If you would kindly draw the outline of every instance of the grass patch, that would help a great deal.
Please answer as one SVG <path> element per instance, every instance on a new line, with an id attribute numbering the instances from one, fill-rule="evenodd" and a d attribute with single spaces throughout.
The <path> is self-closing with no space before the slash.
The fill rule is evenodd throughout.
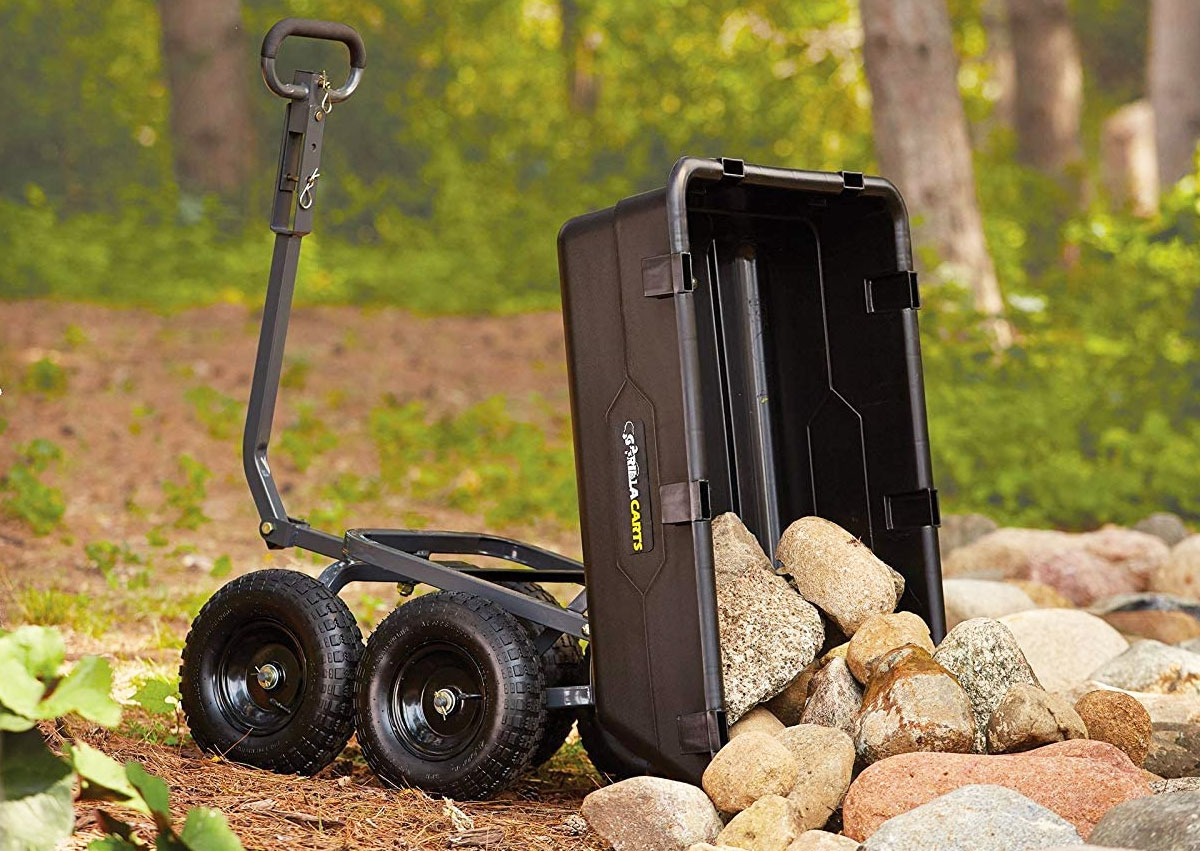
<path id="1" fill-rule="evenodd" d="M 282 431 L 279 442 L 280 450 L 289 456 L 299 472 L 307 471 L 315 457 L 335 448 L 338 443 L 337 437 L 316 414 L 315 404 L 302 402 L 296 405 L 297 418 Z"/>
<path id="2" fill-rule="evenodd" d="M 71 593 L 55 588 L 42 589 L 34 588 L 23 588 L 16 592 L 15 599 L 18 617 L 22 623 L 51 626 L 66 626 L 78 632 L 98 637 L 104 634 L 112 624 L 113 618 L 111 614 L 100 610 L 91 596 L 85 593 Z"/>
<path id="3" fill-rule="evenodd" d="M 211 477 L 212 473 L 204 464 L 188 454 L 183 454 L 179 460 L 181 480 L 173 482 L 164 482 L 162 486 L 167 505 L 178 513 L 174 523 L 175 528 L 195 530 L 210 520 L 203 512 L 203 503 L 207 495 L 206 483 Z"/>
<path id="4" fill-rule="evenodd" d="M 17 459 L 0 480 L 0 494 L 4 495 L 0 503 L 0 510 L 25 522 L 36 535 L 47 535 L 59 526 L 65 510 L 65 500 L 61 491 L 42 482 L 41 476 L 53 466 L 61 463 L 63 455 L 60 447 L 48 440 L 37 438 L 17 448 Z"/>
<path id="5" fill-rule="evenodd" d="M 44 357 L 28 365 L 20 383 L 21 389 L 28 393 L 50 397 L 58 397 L 66 394 L 68 387 L 68 380 L 66 371 L 50 358 Z"/>
<path id="6" fill-rule="evenodd" d="M 214 439 L 225 441 L 233 439 L 239 432 L 243 423 L 243 407 L 241 402 L 207 385 L 200 385 L 188 389 L 184 395 L 185 401 L 191 406 L 194 417 Z"/>

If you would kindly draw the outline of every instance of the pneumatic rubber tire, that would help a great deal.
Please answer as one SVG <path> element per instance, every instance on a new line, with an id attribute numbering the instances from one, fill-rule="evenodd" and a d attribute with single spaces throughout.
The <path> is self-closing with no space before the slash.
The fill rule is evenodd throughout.
<path id="1" fill-rule="evenodd" d="M 353 732 L 353 694 L 355 673 L 362 650 L 362 637 L 354 617 L 343 601 L 318 581 L 296 571 L 273 569 L 249 573 L 226 584 L 199 610 L 185 642 L 180 671 L 181 705 L 197 746 L 230 760 L 281 773 L 314 774 L 339 756 Z M 268 665 L 281 674 L 277 685 L 264 689 L 257 672 Z"/>
<path id="2" fill-rule="evenodd" d="M 586 684 L 587 671 L 583 664 L 583 654 L 578 639 L 564 634 L 540 657 L 546 688 Z M 531 768 L 541 766 L 555 755 L 565 742 L 576 720 L 577 712 L 572 708 L 549 709 L 544 735 L 530 761 Z M 498 584 L 557 607 L 561 605 L 553 595 L 538 583 L 530 582 L 505 581 Z M 533 640 L 543 627 L 528 621 L 519 620 Z"/>
<path id="3" fill-rule="evenodd" d="M 364 758 L 380 779 L 396 787 L 410 786 L 455 799 L 487 799 L 523 773 L 544 734 L 546 715 L 543 675 L 532 643 L 525 629 L 509 613 L 484 598 L 457 592 L 437 592 L 405 602 L 380 623 L 369 638 L 359 672 L 355 703 L 357 736 Z M 451 704 L 438 707 L 438 694 L 453 693 Z"/>

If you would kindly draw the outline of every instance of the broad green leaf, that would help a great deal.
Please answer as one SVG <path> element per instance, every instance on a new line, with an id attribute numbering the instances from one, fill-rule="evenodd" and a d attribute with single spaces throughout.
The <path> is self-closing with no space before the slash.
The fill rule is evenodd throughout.
<path id="1" fill-rule="evenodd" d="M 37 718 L 38 705 L 45 691 L 45 685 L 30 673 L 25 663 L 21 649 L 9 640 L 11 636 L 0 639 L 0 704 L 12 713 L 30 718 Z"/>
<path id="2" fill-rule="evenodd" d="M 90 842 L 87 847 L 88 851 L 142 851 L 146 846 L 137 844 L 118 836 L 108 836 Z"/>
<path id="3" fill-rule="evenodd" d="M 54 718 L 74 711 L 85 718 L 108 727 L 114 727 L 120 720 L 120 706 L 111 698 L 112 680 L 112 671 L 106 659 L 87 655 L 80 660 L 71 671 L 41 703 L 38 709 L 40 718 Z"/>
<path id="4" fill-rule="evenodd" d="M 10 712 L 0 705 L 0 732 L 6 731 L 11 732 L 19 732 L 31 729 L 36 724 L 33 720 Z"/>
<path id="5" fill-rule="evenodd" d="M 58 842 L 69 837 L 74 830 L 74 812 L 72 802 L 73 777 L 70 765 L 50 752 L 40 734 L 35 729 L 19 733 L 0 732 L 0 851 L 37 851 L 54 848 Z"/>
<path id="6" fill-rule="evenodd" d="M 0 643 L 8 643 L 12 645 L 28 672 L 38 679 L 49 680 L 55 677 L 65 658 L 65 645 L 62 637 L 57 629 L 50 627 L 28 625 L 23 626 L 0 638 Z"/>
<path id="7" fill-rule="evenodd" d="M 126 775 L 130 783 L 140 794 L 154 816 L 160 830 L 169 828 L 171 824 L 169 804 L 169 791 L 166 783 L 158 777 L 148 774 L 140 763 L 134 762 L 128 762 L 125 768 Z"/>
<path id="8" fill-rule="evenodd" d="M 179 838 L 189 851 L 243 851 L 243 846 L 230 828 L 223 813 L 210 809 L 201 807 L 190 810 Z"/>
<path id="9" fill-rule="evenodd" d="M 177 703 L 168 699 L 178 697 L 178 687 L 175 680 L 162 677 L 154 677 L 145 680 L 139 687 L 133 696 L 133 701 L 142 708 L 154 714 L 167 715 L 172 715 L 176 712 Z"/>
<path id="10" fill-rule="evenodd" d="M 123 766 L 114 759 L 82 742 L 77 742 L 67 750 L 80 780 L 80 800 L 92 800 L 109 801 L 125 805 L 149 815 L 151 811 L 139 792 L 131 783 Z"/>

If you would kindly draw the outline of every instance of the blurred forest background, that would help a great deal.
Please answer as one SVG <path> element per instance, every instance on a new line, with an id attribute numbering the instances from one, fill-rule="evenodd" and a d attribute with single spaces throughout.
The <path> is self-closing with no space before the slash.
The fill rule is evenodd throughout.
<path id="1" fill-rule="evenodd" d="M 352 102 L 336 107 L 326 146 L 317 234 L 306 241 L 298 303 L 388 305 L 422 313 L 508 314 L 558 307 L 555 233 L 568 218 L 662 184 L 676 157 L 725 155 L 778 166 L 882 173 L 900 186 L 916 224 L 924 303 L 921 319 L 936 478 L 946 511 L 981 510 L 1004 522 L 1083 527 L 1169 510 L 1200 521 L 1200 205 L 1194 157 L 1200 124 L 1200 3 L 1193 0 L 715 0 L 701 4 L 684 0 L 158 0 L 2 0 L 0 42 L 10 81 L 0 147 L 0 298 L 76 300 L 170 312 L 214 302 L 260 305 L 272 239 L 266 225 L 281 109 L 258 80 L 258 40 L 274 20 L 287 14 L 343 20 L 362 31 L 369 52 L 366 79 Z M 289 40 L 279 66 L 325 69 L 338 81 L 347 64 L 341 46 Z M 552 467 L 567 480 L 574 471 L 560 453 Z"/>

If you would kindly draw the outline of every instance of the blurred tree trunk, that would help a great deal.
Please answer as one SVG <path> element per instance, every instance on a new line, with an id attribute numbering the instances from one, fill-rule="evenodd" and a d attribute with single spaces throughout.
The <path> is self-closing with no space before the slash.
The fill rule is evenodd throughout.
<path id="1" fill-rule="evenodd" d="M 987 248 L 978 201 L 965 113 L 957 83 L 957 59 L 954 52 L 949 15 L 943 0 L 860 0 L 864 34 L 864 64 L 873 99 L 874 142 L 882 173 L 898 185 L 914 215 L 916 241 L 932 246 L 971 289 L 976 309 L 997 319 L 994 325 L 998 344 L 1008 345 L 1012 333 L 1002 320 L 1003 302 L 993 263 Z"/>
<path id="2" fill-rule="evenodd" d="M 595 45 L 590 36 L 584 35 L 580 20 L 581 14 L 577 0 L 560 0 L 560 10 L 562 25 L 561 49 L 566 60 L 567 72 L 566 82 L 569 102 L 573 111 L 588 114 L 594 112 L 598 99 L 599 82 L 594 70 Z"/>
<path id="3" fill-rule="evenodd" d="M 1004 127 L 1015 128 L 1016 114 L 1016 66 L 1008 17 L 1008 10 L 1005 0 L 982 0 L 981 16 L 987 39 L 986 60 L 990 68 L 989 85 L 994 95 L 993 119 Z"/>
<path id="4" fill-rule="evenodd" d="M 1120 108 L 1104 122 L 1101 134 L 1101 159 L 1102 181 L 1109 199 L 1115 208 L 1129 211 L 1139 216 L 1148 217 L 1157 211 L 1159 199 L 1159 187 L 1153 109 L 1147 101 L 1140 100 Z"/>
<path id="5" fill-rule="evenodd" d="M 1196 0 L 1153 0 L 1151 9 L 1147 77 L 1149 95 L 1155 115 L 1157 154 L 1160 180 L 1163 185 L 1171 185 L 1192 171 L 1196 144 L 1200 136 L 1200 39 L 1200 2 Z"/>
<path id="6" fill-rule="evenodd" d="M 1067 0 L 1009 0 L 1009 22 L 1015 60 L 1016 84 L 1016 120 L 1019 158 L 1028 165 L 1049 174 L 1059 175 L 1082 158 L 1080 127 L 1083 100 L 1082 67 Z"/>
<path id="7" fill-rule="evenodd" d="M 253 158 L 252 119 L 246 83 L 250 77 L 242 27 L 239 0 L 158 0 L 161 20 L 163 58 L 170 92 L 170 112 L 177 180 L 183 190 L 231 194 L 242 186 Z"/>

